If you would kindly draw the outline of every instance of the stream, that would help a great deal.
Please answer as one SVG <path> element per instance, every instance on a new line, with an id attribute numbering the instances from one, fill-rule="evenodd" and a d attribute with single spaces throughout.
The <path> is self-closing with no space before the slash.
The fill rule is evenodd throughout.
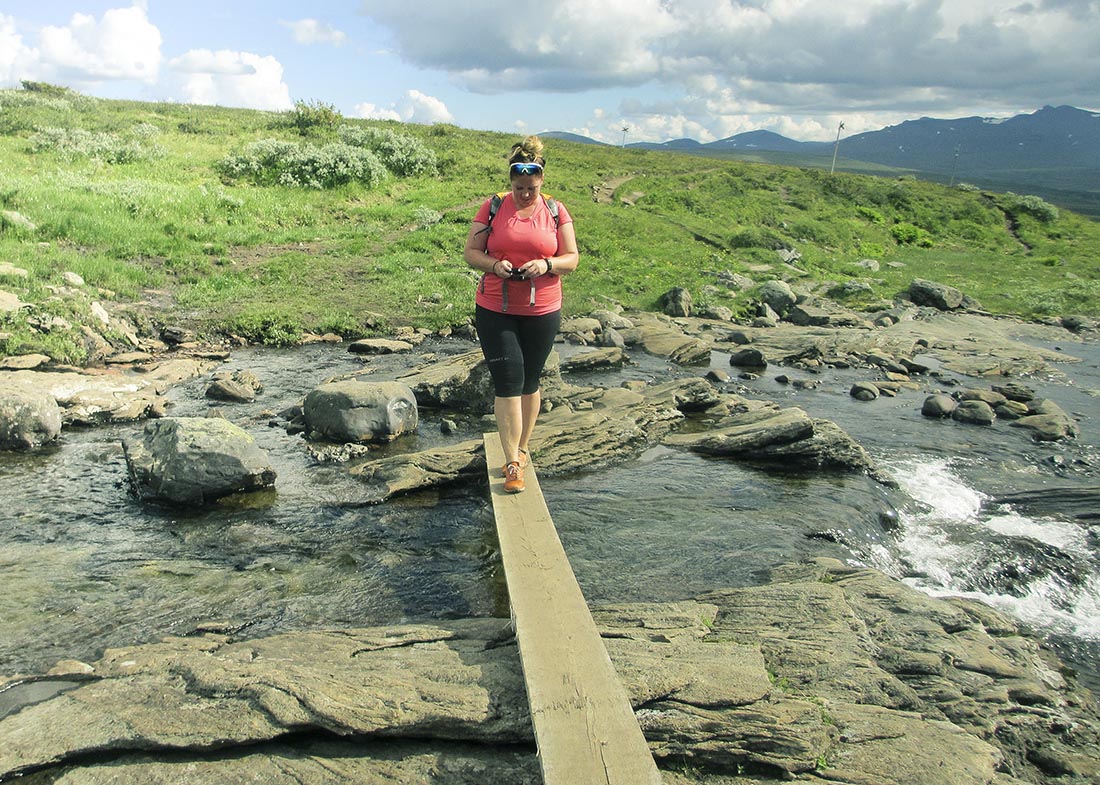
<path id="1" fill-rule="evenodd" d="M 337 464 L 318 463 L 277 415 L 329 377 L 368 369 L 372 380 L 394 378 L 429 352 L 438 356 L 466 351 L 474 344 L 452 338 L 425 343 L 414 355 L 356 356 L 341 345 L 240 349 L 219 370 L 252 370 L 266 386 L 254 404 L 221 404 L 205 399 L 206 377 L 179 385 L 169 393 L 172 416 L 203 416 L 216 408 L 254 435 L 279 473 L 275 491 L 205 510 L 184 510 L 140 502 L 129 494 L 120 439 L 140 433 L 142 423 L 65 431 L 56 445 L 35 452 L 0 454 L 0 679 L 44 672 L 60 659 L 96 660 L 105 650 L 208 629 L 252 637 L 298 629 L 368 626 L 426 619 L 508 614 L 492 514 L 484 482 L 411 494 L 379 505 L 364 505 L 362 487 Z M 861 443 L 899 485 L 891 490 L 863 476 L 823 472 L 787 473 L 656 446 L 626 464 L 591 472 L 540 475 L 540 483 L 581 587 L 590 602 L 678 600 L 715 589 L 759 584 L 773 565 L 823 555 L 879 569 L 930 594 L 981 598 L 1045 638 L 1093 690 L 1100 690 L 1100 519 L 1081 520 L 1042 499 L 1069 489 L 1100 497 L 1100 443 L 1095 425 L 1100 411 L 1100 346 L 1070 342 L 1063 349 L 1083 362 L 1060 365 L 1061 376 L 1022 380 L 1078 418 L 1082 436 L 1068 444 L 1037 443 L 1003 421 L 986 428 L 921 417 L 922 392 L 864 403 L 848 395 L 852 381 L 869 378 L 867 371 L 833 370 L 817 375 L 771 367 L 758 378 L 730 382 L 728 391 L 802 407 L 812 416 L 833 420 Z M 422 409 L 419 431 L 377 451 L 417 450 L 470 438 L 492 428 L 476 417 L 456 417 L 459 432 L 445 436 L 439 425 L 444 413 Z M 704 373 L 632 350 L 632 364 L 618 371 L 570 377 L 577 384 L 617 385 L 626 378 L 655 381 Z M 1018 491 L 1036 491 L 1040 500 L 1024 509 L 996 501 Z M 779 373 L 816 382 L 813 390 L 775 380 Z M 711 366 L 729 371 L 728 356 L 715 351 Z M 988 387 L 988 382 L 959 379 L 961 386 Z M 558 344 L 563 357 L 583 349 Z"/>

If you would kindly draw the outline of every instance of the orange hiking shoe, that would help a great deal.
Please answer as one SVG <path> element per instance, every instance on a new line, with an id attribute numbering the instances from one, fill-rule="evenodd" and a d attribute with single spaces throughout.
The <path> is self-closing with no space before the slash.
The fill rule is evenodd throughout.
<path id="1" fill-rule="evenodd" d="M 528 451 L 521 448 L 518 451 L 519 457 L 518 461 L 521 469 L 526 469 L 530 463 L 530 457 Z M 507 477 L 507 465 L 502 467 L 501 472 L 502 476 Z"/>
<path id="2" fill-rule="evenodd" d="M 514 461 L 507 464 L 505 468 L 505 475 L 504 490 L 509 493 L 518 493 L 525 490 L 525 486 L 523 470 L 519 462 Z"/>

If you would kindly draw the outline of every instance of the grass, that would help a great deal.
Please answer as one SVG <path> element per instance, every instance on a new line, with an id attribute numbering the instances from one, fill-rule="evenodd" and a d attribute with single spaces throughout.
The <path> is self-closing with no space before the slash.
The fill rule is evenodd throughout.
<path id="1" fill-rule="evenodd" d="M 406 177 L 392 175 L 372 188 L 357 182 L 326 189 L 254 185 L 225 176 L 218 163 L 267 138 L 322 148 L 339 141 L 337 126 L 299 127 L 290 113 L 92 99 L 78 94 L 0 90 L 0 210 L 17 212 L 35 224 L 33 231 L 0 219 L 0 259 L 29 271 L 27 279 L 0 279 L 0 286 L 33 306 L 30 312 L 0 317 L 0 354 L 36 350 L 70 361 L 81 360 L 80 325 L 93 325 L 85 300 L 141 301 L 151 289 L 163 293 L 152 321 L 189 327 L 210 337 L 230 333 L 272 343 L 293 343 L 305 332 L 335 331 L 351 338 L 404 323 L 438 330 L 470 319 L 476 279 L 460 258 L 467 228 L 480 200 L 507 187 L 504 158 L 513 136 L 464 129 L 341 119 L 339 124 L 390 132 L 429 149 L 437 162 L 432 172 Z M 747 313 L 752 297 L 716 287 L 720 272 L 740 273 L 758 281 L 795 275 L 778 259 L 777 247 L 801 254 L 799 281 L 824 288 L 857 278 L 868 285 L 849 305 L 863 307 L 895 297 L 917 276 L 953 284 L 994 311 L 1034 318 L 1073 313 L 1100 317 L 1100 225 L 1064 209 L 1045 221 L 1021 208 L 1024 200 L 1009 194 L 882 176 L 547 140 L 547 190 L 566 205 L 576 220 L 582 267 L 566 281 L 566 311 L 580 313 L 612 300 L 633 308 L 654 308 L 660 295 L 674 286 L 686 287 L 701 301 Z M 83 297 L 59 291 L 63 271 L 78 272 L 89 285 Z M 72 322 L 70 332 L 37 328 L 47 314 Z M 610 201 L 594 200 L 597 187 L 618 184 Z M 869 256 L 882 264 L 873 275 L 855 264 Z"/>

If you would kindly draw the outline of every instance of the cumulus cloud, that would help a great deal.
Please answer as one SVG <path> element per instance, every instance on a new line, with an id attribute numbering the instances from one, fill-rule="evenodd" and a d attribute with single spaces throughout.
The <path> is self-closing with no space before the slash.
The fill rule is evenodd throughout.
<path id="1" fill-rule="evenodd" d="M 329 24 L 310 18 L 294 21 L 286 21 L 280 20 L 280 24 L 291 30 L 296 42 L 307 45 L 318 44 L 327 44 L 335 46 L 340 46 L 347 42 L 347 34 L 333 27 Z"/>
<path id="2" fill-rule="evenodd" d="M 107 80 L 136 80 L 149 84 L 156 82 L 161 62 L 161 35 L 159 29 L 148 20 L 145 8 L 138 3 L 128 8 L 108 9 L 100 20 L 86 14 L 75 13 L 66 27 L 46 26 L 39 31 L 38 67 L 48 79 L 52 76 L 85 83 Z"/>
<path id="3" fill-rule="evenodd" d="M 225 50 L 215 51 L 200 49 L 190 51 L 170 61 L 168 65 L 174 77 L 169 81 L 174 82 L 173 98 L 188 103 L 219 105 L 281 111 L 293 108 L 288 87 L 283 80 L 283 67 L 275 57 Z"/>
<path id="4" fill-rule="evenodd" d="M 386 107 L 378 106 L 372 103 L 361 103 L 356 106 L 356 114 L 362 118 L 400 121 L 424 124 L 432 124 L 442 122 L 454 122 L 454 117 L 442 100 L 414 89 L 406 92 L 401 102 Z"/>
<path id="5" fill-rule="evenodd" d="M 457 4 L 449 0 L 422 0 L 414 10 L 383 0 L 362 0 L 361 11 L 388 28 L 402 57 L 414 65 L 446 71 L 471 92 L 534 91 L 577 91 L 650 85 L 681 96 L 680 105 L 659 113 L 630 116 L 638 126 L 665 123 L 671 131 L 703 125 L 715 136 L 737 126 L 740 119 L 761 111 L 792 127 L 819 125 L 824 137 L 835 113 L 883 117 L 887 114 L 1012 112 L 1052 103 L 1092 106 L 1100 76 L 1100 4 L 1093 0 L 989 0 L 977 4 L 942 0 L 849 0 L 843 4 L 810 0 L 562 0 L 544 6 L 539 16 L 522 23 L 485 0 Z"/>
<path id="6" fill-rule="evenodd" d="M 38 64 L 38 55 L 37 51 L 24 45 L 22 36 L 18 33 L 13 19 L 0 13 L 0 87 L 17 85 L 22 79 L 33 79 L 37 77 Z"/>

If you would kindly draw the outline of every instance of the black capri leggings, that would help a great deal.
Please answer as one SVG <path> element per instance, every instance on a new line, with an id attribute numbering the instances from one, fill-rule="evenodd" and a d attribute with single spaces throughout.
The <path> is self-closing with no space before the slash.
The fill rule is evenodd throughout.
<path id="1" fill-rule="evenodd" d="M 561 310 L 538 316 L 524 316 L 501 313 L 477 306 L 475 316 L 475 325 L 479 339 L 494 385 L 496 397 L 516 397 L 538 392 L 540 375 L 561 324 Z"/>

